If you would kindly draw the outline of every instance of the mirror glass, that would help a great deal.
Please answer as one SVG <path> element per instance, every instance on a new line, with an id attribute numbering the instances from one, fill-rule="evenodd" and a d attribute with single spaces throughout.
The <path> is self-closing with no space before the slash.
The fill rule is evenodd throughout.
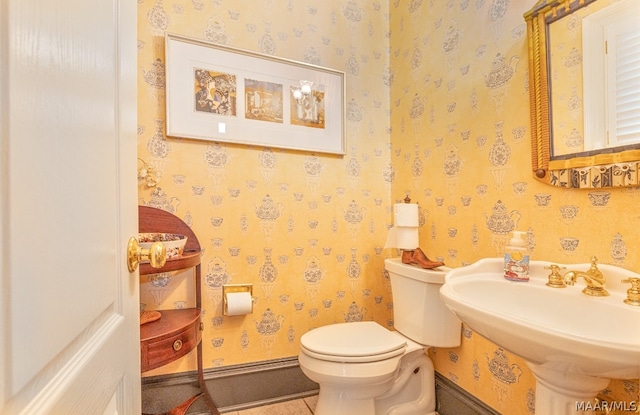
<path id="1" fill-rule="evenodd" d="M 565 187 L 599 187 L 640 185 L 636 164 L 640 159 L 640 23 L 640 0 L 599 0 L 551 1 L 541 0 L 524 16 L 528 26 L 532 147 L 532 168 L 537 178 L 549 184 Z"/>
<path id="2" fill-rule="evenodd" d="M 637 144 L 640 140 L 640 26 L 633 14 L 633 8 L 639 1 L 620 1 L 610 6 L 607 1 L 596 1 L 562 18 L 548 22 L 548 56 L 550 72 L 550 92 L 552 129 L 551 133 L 552 145 L 551 157 Z M 615 78 L 623 77 L 620 82 L 626 82 L 625 89 L 617 95 Z M 615 104 L 633 93 L 633 100 Z M 619 123 L 627 123 L 627 128 L 615 128 Z M 615 72 L 607 76 L 607 68 Z M 614 58 L 613 62 L 606 64 L 609 58 Z M 613 80 L 612 85 L 607 82 L 609 77 Z M 610 112 L 613 116 L 610 121 L 607 116 Z M 614 96 L 609 100 L 609 91 Z M 634 57 L 632 46 L 637 52 Z M 587 119 L 584 114 L 592 114 Z"/>

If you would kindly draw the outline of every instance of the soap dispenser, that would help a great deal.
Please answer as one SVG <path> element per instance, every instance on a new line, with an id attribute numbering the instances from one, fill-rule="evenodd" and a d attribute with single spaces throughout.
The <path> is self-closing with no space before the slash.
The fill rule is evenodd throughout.
<path id="1" fill-rule="evenodd" d="M 517 231 L 512 231 L 512 237 L 509 242 L 505 247 L 504 262 L 504 278 L 511 281 L 529 281 L 529 257 L 523 236 L 527 232 Z"/>

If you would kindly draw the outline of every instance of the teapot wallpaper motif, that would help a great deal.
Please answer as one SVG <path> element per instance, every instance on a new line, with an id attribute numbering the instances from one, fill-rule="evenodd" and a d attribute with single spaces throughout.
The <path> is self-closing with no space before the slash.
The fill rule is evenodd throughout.
<path id="1" fill-rule="evenodd" d="M 525 230 L 532 257 L 561 262 L 585 262 L 593 253 L 604 261 L 637 270 L 640 260 L 631 245 L 640 238 L 638 200 L 638 189 L 611 189 L 599 192 L 544 187 L 530 176 L 530 156 L 526 28 L 522 14 L 534 4 L 504 0 L 354 0 L 336 1 L 296 0 L 138 0 L 138 110 L 139 156 L 159 173 L 158 187 L 139 186 L 139 203 L 161 208 L 178 215 L 192 227 L 203 247 L 204 365 L 208 368 L 297 356 L 300 336 L 311 328 L 335 322 L 373 320 L 393 329 L 393 302 L 383 259 L 401 254 L 394 249 L 383 249 L 388 228 L 393 224 L 392 205 L 408 196 L 420 205 L 420 245 L 430 257 L 458 268 L 482 258 L 502 255 L 510 230 Z M 167 137 L 164 132 L 165 106 L 164 33 L 168 32 L 345 71 L 347 155 L 342 157 Z M 535 382 L 524 361 L 463 327 L 461 347 L 429 350 L 438 372 L 501 413 L 534 413 Z M 191 270 L 149 277 L 141 282 L 141 308 L 154 309 L 192 306 Z M 222 316 L 221 286 L 227 283 L 253 283 L 254 313 L 243 317 Z M 602 396 L 608 399 L 638 400 L 638 380 L 614 381 Z M 195 358 L 190 356 L 143 375 L 147 376 L 194 370 Z"/>

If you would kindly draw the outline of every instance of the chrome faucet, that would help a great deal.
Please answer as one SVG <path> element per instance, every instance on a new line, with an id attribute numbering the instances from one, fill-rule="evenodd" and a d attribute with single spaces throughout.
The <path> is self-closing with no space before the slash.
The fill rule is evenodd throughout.
<path id="1" fill-rule="evenodd" d="M 582 291 L 584 294 L 592 296 L 608 296 L 609 294 L 605 287 L 605 280 L 604 276 L 597 266 L 597 259 L 594 255 L 591 259 L 591 266 L 586 272 L 576 271 L 569 271 L 564 274 L 564 282 L 568 285 L 574 285 L 579 277 L 583 277 L 587 286 Z"/>

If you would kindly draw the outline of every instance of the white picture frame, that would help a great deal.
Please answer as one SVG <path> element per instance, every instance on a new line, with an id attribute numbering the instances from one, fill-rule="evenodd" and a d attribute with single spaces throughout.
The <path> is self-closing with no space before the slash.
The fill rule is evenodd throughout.
<path id="1" fill-rule="evenodd" d="M 165 34 L 166 72 L 166 134 L 170 137 L 234 143 L 342 155 L 346 154 L 345 133 L 345 73 L 340 71 L 215 44 L 174 34 Z"/>

